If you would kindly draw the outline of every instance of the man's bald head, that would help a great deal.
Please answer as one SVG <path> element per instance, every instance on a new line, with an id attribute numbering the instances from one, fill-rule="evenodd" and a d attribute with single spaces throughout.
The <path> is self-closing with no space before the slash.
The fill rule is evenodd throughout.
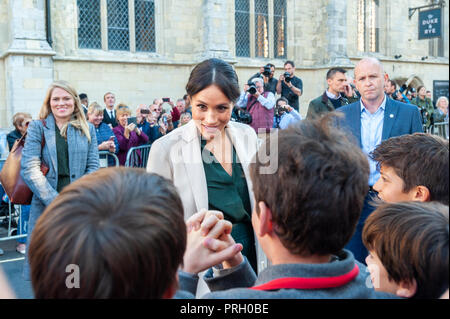
<path id="1" fill-rule="evenodd" d="M 354 73 L 355 78 L 354 83 L 358 91 L 360 92 L 364 105 L 377 110 L 384 98 L 384 91 L 385 83 L 387 80 L 387 76 L 381 63 L 378 59 L 371 57 L 360 60 L 355 68 Z"/>
<path id="2" fill-rule="evenodd" d="M 384 68 L 380 61 L 376 58 L 372 57 L 366 57 L 359 61 L 356 66 L 354 72 L 356 77 L 357 72 L 361 70 L 361 68 L 365 68 L 368 65 L 375 65 L 379 67 L 380 72 L 384 77 Z"/>

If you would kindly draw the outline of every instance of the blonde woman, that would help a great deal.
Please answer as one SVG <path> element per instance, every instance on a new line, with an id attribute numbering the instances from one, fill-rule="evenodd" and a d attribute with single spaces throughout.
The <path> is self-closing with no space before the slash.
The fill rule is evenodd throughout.
<path id="1" fill-rule="evenodd" d="M 77 93 L 71 85 L 64 81 L 56 81 L 50 85 L 39 114 L 39 120 L 32 121 L 29 125 L 25 144 L 22 155 L 21 168 L 21 175 L 33 193 L 28 228 L 28 234 L 32 234 L 35 223 L 45 209 L 65 186 L 86 174 L 96 171 L 99 167 L 99 161 L 97 143 L 94 126 L 87 122 Z M 29 281 L 29 269 L 28 258 L 25 259 L 23 275 L 25 279 Z M 43 161 L 49 168 L 48 174 L 44 176 L 39 167 Z M 27 248 L 29 243 L 30 236 L 28 236 Z M 45 143 L 42 149 L 43 137 Z"/>
<path id="2" fill-rule="evenodd" d="M 442 96 L 440 97 L 439 97 L 436 103 L 436 107 L 437 109 L 435 113 L 435 122 L 441 122 L 448 121 L 448 114 L 449 102 L 447 98 L 448 97 Z"/>

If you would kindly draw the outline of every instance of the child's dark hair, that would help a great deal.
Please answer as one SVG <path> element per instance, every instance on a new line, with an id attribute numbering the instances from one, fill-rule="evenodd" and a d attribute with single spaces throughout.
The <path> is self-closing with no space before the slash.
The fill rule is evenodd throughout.
<path id="1" fill-rule="evenodd" d="M 250 171 L 256 203 L 263 201 L 270 208 L 275 231 L 283 244 L 291 253 L 302 256 L 336 254 L 343 249 L 354 233 L 368 188 L 369 165 L 366 157 L 356 145 L 348 140 L 347 135 L 331 125 L 334 114 L 330 113 L 322 118 L 314 121 L 302 121 L 279 133 L 270 137 L 270 144 L 275 143 L 278 147 L 277 152 L 269 151 L 269 143 L 263 143 L 255 157 L 255 163 L 250 164 Z M 275 173 L 269 174 L 262 173 L 265 167 L 278 160 L 278 167 Z M 268 151 L 271 161 L 265 161 Z"/>
<path id="2" fill-rule="evenodd" d="M 420 133 L 415 133 L 410 135 L 404 135 L 390 138 L 384 141 L 371 153 L 371 157 L 381 166 L 392 167 L 397 175 L 403 180 L 404 184 L 403 191 L 408 193 L 413 187 L 422 185 L 428 188 L 431 201 L 438 201 L 449 206 L 449 142 L 435 135 Z"/>
<path id="3" fill-rule="evenodd" d="M 410 283 L 415 280 L 417 284 L 417 290 L 413 298 L 439 298 L 449 286 L 449 210 L 448 206 L 435 202 L 403 202 L 401 203 L 385 203 L 380 205 L 367 219 L 364 226 L 362 236 L 363 242 L 367 249 L 376 253 L 388 274 L 388 279 L 397 283 L 403 282 Z"/>

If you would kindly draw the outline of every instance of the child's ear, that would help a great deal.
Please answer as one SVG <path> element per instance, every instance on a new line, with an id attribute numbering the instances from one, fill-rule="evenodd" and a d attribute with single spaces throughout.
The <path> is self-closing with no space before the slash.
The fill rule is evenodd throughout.
<path id="1" fill-rule="evenodd" d="M 273 230 L 272 219 L 272 215 L 271 211 L 269 207 L 267 207 L 266 203 L 262 201 L 261 200 L 258 204 L 259 210 L 259 226 L 257 231 L 258 231 L 260 237 L 264 236 L 264 235 L 272 232 Z"/>
<path id="2" fill-rule="evenodd" d="M 172 284 L 170 284 L 170 285 L 164 293 L 162 297 L 162 299 L 172 299 L 175 294 L 178 288 L 179 282 L 178 272 L 177 272 Z"/>
<path id="3" fill-rule="evenodd" d="M 408 282 L 402 281 L 398 286 L 396 293 L 397 296 L 406 298 L 410 298 L 414 296 L 417 290 L 417 283 L 415 279 L 413 279 L 412 282 Z"/>
<path id="4" fill-rule="evenodd" d="M 429 189 L 425 186 L 421 185 L 417 186 L 413 189 L 413 201 L 426 202 L 430 201 L 431 200 L 430 193 Z"/>

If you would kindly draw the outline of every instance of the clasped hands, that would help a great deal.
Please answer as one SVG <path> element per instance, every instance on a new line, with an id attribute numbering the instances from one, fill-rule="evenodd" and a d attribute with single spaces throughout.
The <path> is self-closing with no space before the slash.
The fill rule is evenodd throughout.
<path id="1" fill-rule="evenodd" d="M 190 217 L 186 223 L 187 229 L 187 245 L 184 257 L 182 270 L 189 273 L 197 274 L 215 265 L 222 263 L 223 269 L 233 268 L 243 262 L 243 258 L 241 251 L 243 248 L 242 244 L 236 244 L 231 236 L 232 224 L 224 219 L 223 213 L 219 211 L 212 211 L 202 210 Z"/>

